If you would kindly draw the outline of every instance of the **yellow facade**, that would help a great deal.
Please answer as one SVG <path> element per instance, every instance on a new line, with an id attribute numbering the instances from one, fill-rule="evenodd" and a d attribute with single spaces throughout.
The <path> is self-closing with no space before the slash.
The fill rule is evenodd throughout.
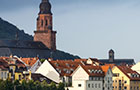
<path id="1" fill-rule="evenodd" d="M 15 73 L 15 80 L 22 80 L 23 76 L 23 74 L 21 73 Z"/>
<path id="2" fill-rule="evenodd" d="M 140 86 L 140 81 L 131 81 L 129 77 L 126 76 L 128 75 L 126 75 L 116 66 L 112 69 L 113 75 L 114 73 L 113 80 L 113 90 L 140 90 L 139 88 Z"/>

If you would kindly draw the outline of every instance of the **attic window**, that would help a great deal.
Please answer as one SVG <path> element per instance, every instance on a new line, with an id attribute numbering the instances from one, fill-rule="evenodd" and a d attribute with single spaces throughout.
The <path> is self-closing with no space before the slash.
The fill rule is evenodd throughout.
<path id="1" fill-rule="evenodd" d="M 57 63 L 54 64 L 58 67 L 60 65 Z"/>
<path id="2" fill-rule="evenodd" d="M 138 73 L 137 76 L 138 77 L 139 77 Z"/>
<path id="3" fill-rule="evenodd" d="M 57 68 L 56 70 L 60 73 L 61 73 L 61 70 Z"/>
<path id="4" fill-rule="evenodd" d="M 75 70 L 71 69 L 69 70 L 72 72 Z"/>
<path id="5" fill-rule="evenodd" d="M 69 67 L 69 64 L 67 62 L 66 65 L 67 66 Z"/>
<path id="6" fill-rule="evenodd" d="M 64 72 L 67 72 L 67 69 L 63 69 Z"/>
<path id="7" fill-rule="evenodd" d="M 70 70 L 67 70 L 66 73 L 70 74 Z"/>
<path id="8" fill-rule="evenodd" d="M 70 66 L 74 67 L 76 66 L 72 65 Z"/>
<path id="9" fill-rule="evenodd" d="M 97 70 L 95 70 L 94 73 L 97 73 Z"/>

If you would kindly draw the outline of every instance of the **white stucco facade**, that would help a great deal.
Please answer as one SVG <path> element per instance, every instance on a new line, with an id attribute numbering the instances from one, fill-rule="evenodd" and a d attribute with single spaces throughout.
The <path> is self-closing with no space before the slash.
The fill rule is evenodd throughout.
<path id="1" fill-rule="evenodd" d="M 100 80 L 96 80 L 96 79 L 91 80 L 89 75 L 80 65 L 74 72 L 72 75 L 72 87 L 69 88 L 69 90 L 102 90 L 103 88 L 103 79 L 104 78 L 100 77 Z M 97 77 L 92 77 L 95 78 Z"/>
<path id="2" fill-rule="evenodd" d="M 61 82 L 60 81 L 60 75 L 59 74 L 50 63 L 46 60 L 44 62 L 38 69 L 35 73 L 39 73 L 54 81 L 57 83 Z"/>
<path id="3" fill-rule="evenodd" d="M 140 62 L 136 63 L 134 66 L 133 65 L 131 69 L 135 71 L 140 74 Z"/>

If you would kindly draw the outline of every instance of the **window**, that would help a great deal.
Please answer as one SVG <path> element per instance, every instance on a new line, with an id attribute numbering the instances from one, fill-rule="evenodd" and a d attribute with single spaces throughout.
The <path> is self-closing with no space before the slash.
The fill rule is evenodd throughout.
<path id="1" fill-rule="evenodd" d="M 7 73 L 5 71 L 5 80 L 7 77 Z"/>
<path id="2" fill-rule="evenodd" d="M 127 90 L 127 87 L 125 85 L 124 89 Z"/>
<path id="3" fill-rule="evenodd" d="M 97 84 L 95 84 L 95 88 L 97 88 Z"/>
<path id="4" fill-rule="evenodd" d="M 43 20 L 41 20 L 41 26 L 43 26 Z"/>
<path id="5" fill-rule="evenodd" d="M 48 21 L 46 19 L 45 25 L 47 26 L 48 25 Z"/>
<path id="6" fill-rule="evenodd" d="M 92 88 L 94 88 L 94 84 L 92 84 Z"/>
<path id="7" fill-rule="evenodd" d="M 3 79 L 3 72 L 1 72 L 1 79 Z"/>
<path id="8" fill-rule="evenodd" d="M 127 83 L 127 81 L 124 81 L 124 83 Z"/>
<path id="9" fill-rule="evenodd" d="M 81 87 L 83 85 L 79 84 L 78 83 L 78 87 Z"/>
<path id="10" fill-rule="evenodd" d="M 98 87 L 101 88 L 101 85 L 99 83 Z"/>
<path id="11" fill-rule="evenodd" d="M 90 88 L 90 84 L 88 84 L 88 88 Z"/>

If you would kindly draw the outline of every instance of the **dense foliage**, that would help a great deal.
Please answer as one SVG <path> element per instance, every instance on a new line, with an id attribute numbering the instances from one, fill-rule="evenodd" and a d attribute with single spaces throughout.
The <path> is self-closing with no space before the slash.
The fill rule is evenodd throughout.
<path id="1" fill-rule="evenodd" d="M 28 81 L 23 80 L 21 83 L 17 80 L 13 82 L 9 80 L 4 81 L 0 80 L 0 90 L 66 90 L 64 88 L 64 84 L 63 83 L 59 83 L 57 86 L 56 84 L 52 82 L 53 83 L 49 84 L 45 81 L 41 82 L 37 81 L 33 82 L 35 81 L 31 81 L 33 80 L 26 82 Z"/>

